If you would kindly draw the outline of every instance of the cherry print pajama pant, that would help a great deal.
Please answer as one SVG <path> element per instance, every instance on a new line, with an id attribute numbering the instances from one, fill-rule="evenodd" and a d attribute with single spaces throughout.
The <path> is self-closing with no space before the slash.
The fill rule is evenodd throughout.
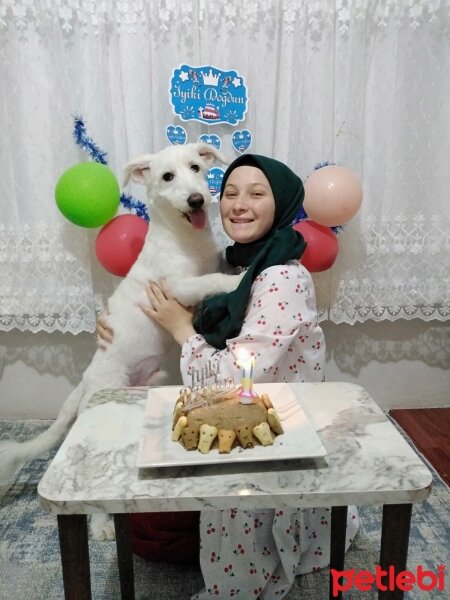
<path id="1" fill-rule="evenodd" d="M 288 592 L 293 584 L 295 576 L 321 569 L 329 565 L 331 513 L 330 509 L 276 509 L 252 511 L 235 510 L 219 511 L 202 511 L 200 525 L 201 546 L 200 561 L 206 589 L 192 597 L 192 600 L 223 599 L 233 598 L 241 600 L 257 599 L 272 600 L 283 598 Z M 356 507 L 349 507 L 346 540 L 346 551 L 354 538 L 360 524 Z"/>

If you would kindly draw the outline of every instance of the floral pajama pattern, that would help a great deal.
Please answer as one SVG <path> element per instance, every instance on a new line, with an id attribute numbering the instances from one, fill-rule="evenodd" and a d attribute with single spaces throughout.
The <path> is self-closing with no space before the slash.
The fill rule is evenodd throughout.
<path id="1" fill-rule="evenodd" d="M 244 600 L 259 598 L 266 600 L 283 598 L 292 586 L 295 576 L 321 569 L 329 564 L 330 544 L 330 509 L 294 509 L 202 511 L 200 523 L 201 546 L 200 561 L 206 589 L 192 597 L 197 600 L 234 598 Z M 200 369 L 210 360 L 219 360 L 221 376 L 239 381 L 238 352 L 243 347 L 255 360 L 254 382 L 311 382 L 324 380 L 325 344 L 323 333 L 317 322 L 316 303 L 313 283 L 309 272 L 296 260 L 285 265 L 270 267 L 262 272 L 253 283 L 247 313 L 239 336 L 228 340 L 226 348 L 220 351 L 209 345 L 201 335 L 193 335 L 183 344 L 180 366 L 185 386 L 191 384 L 191 369 Z M 355 507 L 349 507 L 346 550 L 356 534 L 359 524 L 359 517 Z"/>

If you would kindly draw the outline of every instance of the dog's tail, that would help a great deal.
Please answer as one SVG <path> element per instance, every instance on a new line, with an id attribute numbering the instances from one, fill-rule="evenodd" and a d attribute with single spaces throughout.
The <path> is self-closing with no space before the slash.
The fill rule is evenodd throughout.
<path id="1" fill-rule="evenodd" d="M 51 426 L 44 432 L 33 439 L 20 443 L 13 440 L 0 441 L 0 489 L 7 489 L 13 482 L 16 474 L 26 462 L 33 459 L 41 456 L 55 447 L 64 436 L 74 421 L 77 415 L 78 406 L 83 395 L 83 384 L 81 383 L 69 396 L 63 405 L 57 418 Z"/>

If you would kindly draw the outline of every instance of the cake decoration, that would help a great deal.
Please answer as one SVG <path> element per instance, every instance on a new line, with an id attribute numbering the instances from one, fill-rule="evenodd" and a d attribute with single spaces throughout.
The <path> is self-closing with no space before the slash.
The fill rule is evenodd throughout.
<path id="1" fill-rule="evenodd" d="M 172 440 L 183 445 L 186 450 L 197 450 L 205 455 L 216 448 L 220 454 L 229 454 L 235 446 L 239 446 L 244 450 L 253 448 L 257 445 L 272 446 L 276 437 L 284 433 L 281 421 L 268 395 L 264 393 L 259 396 L 253 390 L 254 357 L 245 356 L 238 361 L 242 369 L 241 384 L 237 385 L 231 378 L 222 378 L 218 361 L 209 361 L 205 367 L 191 372 L 191 386 L 186 386 L 181 389 L 173 410 Z"/>
<path id="2" fill-rule="evenodd" d="M 256 395 L 253 390 L 253 378 L 255 363 L 255 356 L 249 356 L 247 352 L 243 349 L 240 350 L 238 360 L 238 365 L 242 367 L 241 389 L 239 395 L 241 403 L 246 404 L 251 404 Z"/>

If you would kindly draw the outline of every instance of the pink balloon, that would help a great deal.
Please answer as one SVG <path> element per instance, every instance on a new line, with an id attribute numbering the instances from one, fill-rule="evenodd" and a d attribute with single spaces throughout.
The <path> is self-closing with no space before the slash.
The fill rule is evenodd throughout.
<path id="1" fill-rule="evenodd" d="M 293 228 L 301 233 L 307 243 L 307 247 L 300 260 L 301 262 L 309 272 L 320 272 L 329 269 L 335 262 L 338 252 L 339 245 L 336 234 L 329 228 L 309 220 L 304 220 L 294 225 Z"/>
<path id="2" fill-rule="evenodd" d="M 101 229 L 97 236 L 95 246 L 96 256 L 100 263 L 106 270 L 115 275 L 125 277 L 141 252 L 149 226 L 143 219 L 135 215 L 119 215 L 111 220 L 105 225 Z"/>
<path id="3" fill-rule="evenodd" d="M 303 207 L 309 218 L 319 224 L 330 227 L 345 224 L 358 212 L 362 201 L 362 188 L 358 179 L 350 169 L 341 166 L 332 165 L 316 169 L 305 181 L 305 196 Z"/>

